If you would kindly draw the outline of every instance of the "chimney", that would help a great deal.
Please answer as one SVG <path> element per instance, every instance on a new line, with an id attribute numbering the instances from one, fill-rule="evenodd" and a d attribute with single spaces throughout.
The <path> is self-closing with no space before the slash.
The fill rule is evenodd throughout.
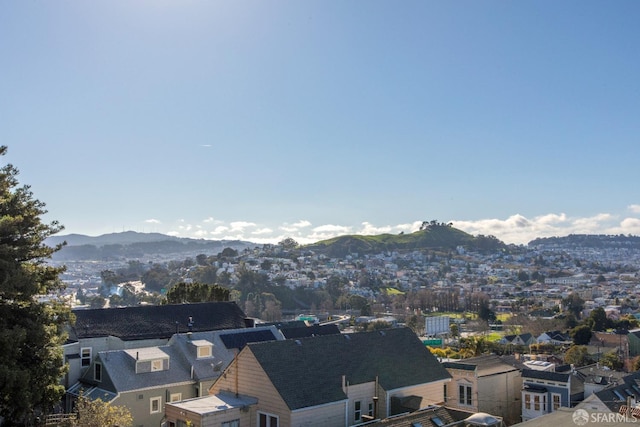
<path id="1" fill-rule="evenodd" d="M 378 403 L 379 399 L 378 396 L 374 396 L 373 399 L 373 413 L 374 419 L 377 419 L 378 417 Z"/>

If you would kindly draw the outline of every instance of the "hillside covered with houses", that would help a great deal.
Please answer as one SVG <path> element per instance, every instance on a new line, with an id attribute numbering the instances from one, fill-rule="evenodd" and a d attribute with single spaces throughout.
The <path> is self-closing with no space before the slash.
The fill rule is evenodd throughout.
<path id="1" fill-rule="evenodd" d="M 228 247 L 214 253 L 168 254 L 135 259 L 115 258 L 69 261 L 62 277 L 76 317 L 63 353 L 71 368 L 63 381 L 68 393 L 56 411 L 69 414 L 80 396 L 103 399 L 132 411 L 135 425 L 271 425 L 401 425 L 411 419 L 445 419 L 454 426 L 476 414 L 489 414 L 496 425 L 515 425 L 583 404 L 616 414 L 630 406 L 627 398 L 640 399 L 640 390 L 632 387 L 640 356 L 640 331 L 637 320 L 640 252 L 632 247 L 596 248 L 540 242 L 527 246 L 500 245 L 496 252 L 444 241 L 441 234 L 437 244 L 419 248 L 372 251 L 376 239 L 364 253 L 351 252 L 341 257 L 331 256 L 332 249 L 318 250 L 318 245 L 300 246 L 290 238 L 276 245 L 256 245 L 239 250 Z M 417 233 L 440 227 L 439 233 L 458 233 L 445 224 L 434 224 Z"/>

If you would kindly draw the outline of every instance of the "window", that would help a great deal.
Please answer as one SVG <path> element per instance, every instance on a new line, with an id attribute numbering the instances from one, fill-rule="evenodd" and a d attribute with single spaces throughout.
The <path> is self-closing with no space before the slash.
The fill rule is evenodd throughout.
<path id="1" fill-rule="evenodd" d="M 525 409 L 530 410 L 531 408 L 531 395 L 529 394 L 525 394 L 524 397 Z"/>
<path id="2" fill-rule="evenodd" d="M 472 387 L 469 385 L 459 385 L 459 404 L 471 406 L 472 404 Z"/>
<path id="3" fill-rule="evenodd" d="M 100 382 L 101 380 L 101 365 L 100 363 L 96 363 L 94 366 L 94 380 Z"/>
<path id="4" fill-rule="evenodd" d="M 201 346 L 197 347 L 197 358 L 202 358 L 211 357 L 212 353 L 211 347 L 209 346 Z"/>
<path id="5" fill-rule="evenodd" d="M 540 411 L 540 406 L 541 408 L 540 401 L 540 397 L 539 395 L 535 395 L 534 398 L 534 410 L 536 411 Z"/>
<path id="6" fill-rule="evenodd" d="M 182 393 L 173 393 L 169 395 L 171 396 L 170 397 L 169 401 L 172 402 L 177 402 L 182 400 Z"/>
<path id="7" fill-rule="evenodd" d="M 355 401 L 354 404 L 354 421 L 358 422 L 359 421 L 360 421 L 362 416 L 361 403 L 360 401 Z"/>
<path id="8" fill-rule="evenodd" d="M 221 427 L 240 427 L 240 421 L 241 420 L 237 419 L 236 420 L 224 422 L 222 422 Z"/>
<path id="9" fill-rule="evenodd" d="M 556 411 L 561 405 L 561 395 L 559 394 L 554 394 L 556 393 L 552 394 L 552 411 Z"/>
<path id="10" fill-rule="evenodd" d="M 163 370 L 163 361 L 160 359 L 156 359 L 158 360 L 152 360 L 151 365 L 151 370 L 152 372 L 156 371 L 160 371 Z"/>
<path id="11" fill-rule="evenodd" d="M 154 397 L 150 399 L 150 412 L 151 414 L 158 413 L 161 411 L 161 397 Z"/>
<path id="12" fill-rule="evenodd" d="M 443 386 L 444 401 L 446 404 L 447 400 L 447 386 L 446 382 Z"/>
<path id="13" fill-rule="evenodd" d="M 89 366 L 91 362 L 92 348 L 81 348 L 81 363 L 82 367 Z"/>
<path id="14" fill-rule="evenodd" d="M 374 416 L 374 406 L 373 402 L 370 402 L 368 405 L 368 412 L 367 414 L 372 417 Z"/>
<path id="15" fill-rule="evenodd" d="M 277 416 L 265 413 L 258 412 L 258 427 L 279 427 L 278 418 Z"/>

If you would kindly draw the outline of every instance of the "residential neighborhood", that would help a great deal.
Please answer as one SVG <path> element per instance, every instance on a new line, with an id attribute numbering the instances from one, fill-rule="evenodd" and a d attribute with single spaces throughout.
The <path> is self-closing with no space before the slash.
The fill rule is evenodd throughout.
<path id="1" fill-rule="evenodd" d="M 184 302 L 180 304 L 113 306 L 120 300 L 106 297 L 107 306 L 95 309 L 80 305 L 73 292 L 81 292 L 85 299 L 104 291 L 104 271 L 91 271 L 92 279 L 72 267 L 66 272 L 67 290 L 77 306 L 64 352 L 69 369 L 63 381 L 68 392 L 59 410 L 72 413 L 76 398 L 100 399 L 129 409 L 137 426 L 321 426 L 388 425 L 414 415 L 438 412 L 443 425 L 454 424 L 475 414 L 486 414 L 499 425 L 512 426 L 586 403 L 599 410 L 617 412 L 635 390 L 632 378 L 635 358 L 640 355 L 640 330 L 636 321 L 638 278 L 638 255 L 633 251 L 623 260 L 600 253 L 541 245 L 507 254 L 471 252 L 461 248 L 448 252 L 437 251 L 389 252 L 376 255 L 352 253 L 341 259 L 267 244 L 263 248 L 246 249 L 220 261 L 211 256 L 194 255 L 198 263 L 163 261 L 177 267 L 185 286 L 194 282 L 196 270 L 215 267 L 215 277 L 227 277 L 232 288 L 242 290 L 228 302 Z M 264 318 L 269 297 L 265 290 L 279 286 L 300 295 L 334 291 L 337 282 L 339 299 L 314 307 L 301 305 L 293 311 L 275 300 L 280 312 L 272 320 Z M 253 292 L 242 291 L 243 274 L 262 278 L 271 288 L 261 288 L 253 283 Z M 577 343 L 576 326 L 591 320 L 587 342 Z M 126 282 L 109 286 L 115 296 Z M 616 397 L 621 405 L 609 405 L 606 396 Z M 127 264 L 109 264 L 115 273 Z M 583 349 L 582 360 L 568 354 Z M 146 292 L 142 282 L 135 287 L 141 296 Z M 487 310 L 491 315 L 480 319 L 480 310 Z"/>

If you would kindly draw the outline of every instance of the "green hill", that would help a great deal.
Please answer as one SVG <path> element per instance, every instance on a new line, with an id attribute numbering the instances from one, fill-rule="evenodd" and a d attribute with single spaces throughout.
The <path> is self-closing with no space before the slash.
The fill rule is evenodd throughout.
<path id="1" fill-rule="evenodd" d="M 405 251 L 429 249 L 436 250 L 451 250 L 461 246 L 469 250 L 484 252 L 493 252 L 508 249 L 505 244 L 493 236 L 474 236 L 446 224 L 438 224 L 429 226 L 422 230 L 407 234 L 387 234 L 366 236 L 360 235 L 347 235 L 321 241 L 305 246 L 305 249 L 323 253 L 332 257 L 343 257 L 351 253 L 365 254 L 370 253 L 378 253 L 386 251 Z"/>

